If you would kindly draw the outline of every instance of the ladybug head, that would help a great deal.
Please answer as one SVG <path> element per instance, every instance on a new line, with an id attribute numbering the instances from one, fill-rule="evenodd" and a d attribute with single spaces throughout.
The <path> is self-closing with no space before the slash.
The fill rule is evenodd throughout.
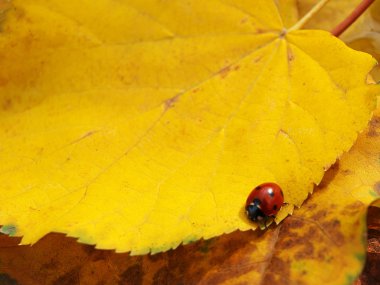
<path id="1" fill-rule="evenodd" d="M 260 207 L 260 200 L 256 199 L 254 199 L 254 201 L 248 205 L 246 207 L 246 213 L 249 219 L 256 222 L 256 221 L 260 221 L 265 219 L 265 215 L 262 211 Z"/>

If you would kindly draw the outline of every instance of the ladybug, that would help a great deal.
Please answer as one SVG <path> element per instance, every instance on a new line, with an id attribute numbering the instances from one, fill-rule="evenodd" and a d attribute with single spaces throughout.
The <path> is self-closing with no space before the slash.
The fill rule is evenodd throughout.
<path id="1" fill-rule="evenodd" d="M 283 192 L 278 184 L 272 183 L 263 183 L 256 187 L 252 190 L 247 199 L 245 207 L 246 213 L 249 219 L 253 221 L 266 221 L 269 217 L 273 217 L 277 214 L 284 202 L 284 197 Z"/>

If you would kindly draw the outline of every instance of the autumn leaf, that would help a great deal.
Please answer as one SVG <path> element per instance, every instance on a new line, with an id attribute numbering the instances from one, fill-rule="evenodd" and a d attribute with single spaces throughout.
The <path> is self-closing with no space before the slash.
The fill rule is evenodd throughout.
<path id="1" fill-rule="evenodd" d="M 23 284 L 91 284 L 103 282 L 107 284 L 237 284 L 282 284 L 344 284 L 351 285 L 363 268 L 366 244 L 366 219 L 368 205 L 372 202 L 380 204 L 380 163 L 379 159 L 380 145 L 380 109 L 378 109 L 368 128 L 361 134 L 353 148 L 342 156 L 341 160 L 328 170 L 321 184 L 303 206 L 278 226 L 272 226 L 265 231 L 238 231 L 207 240 L 203 240 L 166 252 L 153 255 L 131 256 L 127 253 L 122 254 L 107 250 L 96 250 L 93 246 L 77 244 L 74 239 L 55 234 L 48 235 L 32 246 L 16 246 L 19 239 L 0 236 L 0 260 L 1 280 Z"/>
<path id="2" fill-rule="evenodd" d="M 342 40 L 349 46 L 357 50 L 366 52 L 372 55 L 379 63 L 380 59 L 380 1 L 374 1 L 367 11 L 360 17 L 341 36 Z M 359 0 L 351 0 L 347 1 L 329 1 L 310 21 L 305 24 L 305 28 L 312 29 L 318 29 L 331 30 L 351 12 L 355 6 L 362 2 Z M 317 2 L 316 0 L 303 0 L 301 1 L 297 1 L 297 12 L 293 12 L 292 20 L 296 21 L 308 12 Z M 380 82 L 380 68 L 377 64 L 370 73 L 376 82 Z"/>
<path id="3" fill-rule="evenodd" d="M 276 182 L 283 187 L 286 204 L 276 218 L 277 223 L 302 204 L 329 166 L 345 151 L 349 149 L 370 118 L 378 88 L 366 84 L 366 75 L 375 63 L 371 56 L 348 48 L 339 40 L 324 31 L 304 31 L 285 26 L 283 22 L 290 22 L 290 9 L 277 8 L 275 1 L 259 1 L 254 4 L 243 1 L 173 1 L 169 2 L 132 0 L 127 3 L 110 1 L 39 1 L 14 1 L 2 23 L 0 38 L 0 178 L 1 199 L 0 224 L 4 225 L 3 231 L 23 237 L 22 244 L 33 243 L 50 231 L 61 232 L 98 247 L 139 254 L 163 251 L 202 238 L 208 238 L 237 230 L 255 229 L 256 225 L 247 221 L 243 208 L 246 196 L 255 185 L 268 181 Z"/>
<path id="4" fill-rule="evenodd" d="M 350 0 L 346 1 L 328 1 L 310 20 L 305 23 L 304 28 L 307 29 L 320 29 L 329 31 L 331 30 L 346 18 L 361 1 L 362 0 Z M 296 6 L 297 8 L 292 19 L 294 21 L 298 21 L 298 19 L 303 17 L 314 5 L 318 3 L 318 0 L 296 0 Z M 360 17 L 353 25 L 357 25 L 357 22 L 361 22 L 364 18 Z"/>

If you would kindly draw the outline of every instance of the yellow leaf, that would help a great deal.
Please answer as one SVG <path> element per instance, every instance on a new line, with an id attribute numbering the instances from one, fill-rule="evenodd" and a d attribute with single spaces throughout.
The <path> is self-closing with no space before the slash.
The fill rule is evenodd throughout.
<path id="1" fill-rule="evenodd" d="M 354 49 L 366 52 L 370 54 L 380 62 L 380 1 L 375 1 L 347 30 L 341 35 L 341 39 Z M 361 1 L 359 0 L 351 0 L 347 1 L 329 1 L 305 26 L 305 28 L 312 29 L 320 29 L 331 30 L 348 16 Z M 318 0 L 302 0 L 297 3 L 298 18 L 306 13 Z M 380 66 L 376 65 L 371 72 L 371 74 L 375 81 L 380 81 Z M 288 14 L 297 14 L 294 11 Z"/>
<path id="2" fill-rule="evenodd" d="M 127 253 L 122 254 L 109 250 L 96 250 L 90 245 L 79 244 L 61 234 L 49 234 L 32 246 L 15 246 L 19 238 L 0 237 L 0 256 L 3 275 L 16 279 L 21 284 L 59 284 L 66 280 L 80 279 L 83 284 L 101 283 L 110 284 L 179 284 L 184 282 L 188 284 L 310 284 L 352 285 L 363 267 L 366 248 L 366 214 L 369 203 L 380 204 L 380 164 L 379 160 L 380 146 L 380 109 L 378 109 L 367 130 L 360 135 L 357 142 L 350 151 L 342 156 L 340 161 L 328 170 L 312 197 L 306 201 L 301 209 L 297 210 L 280 225 L 271 227 L 265 231 L 238 231 L 207 240 L 201 240 L 190 245 L 181 246 L 174 250 L 154 255 L 132 256 Z M 372 209 L 372 229 L 370 236 L 376 236 L 380 210 Z M 371 226 L 371 217 L 368 217 L 368 226 Z M 372 270 L 372 276 L 376 277 L 376 272 Z M 372 239 L 373 247 L 377 243 Z M 371 264 L 376 264 L 374 259 Z"/>
<path id="3" fill-rule="evenodd" d="M 342 1 L 332 0 L 334 1 L 329 1 L 321 8 L 319 12 L 312 17 L 304 26 L 305 29 L 321 29 L 325 30 L 330 31 L 347 17 L 355 8 L 359 3 L 360 5 L 361 0 L 352 0 Z M 313 6 L 319 2 L 318 0 L 296 0 L 296 8 L 299 18 L 308 12 Z M 359 17 L 357 21 L 362 21 L 361 17 Z"/>
<path id="4" fill-rule="evenodd" d="M 370 56 L 347 48 L 341 41 L 322 31 L 293 31 L 287 34 L 274 1 L 259 1 L 254 5 L 249 1 L 173 1 L 169 2 L 132 0 L 127 3 L 110 1 L 26 1 L 15 1 L 2 25 L 0 37 L 0 119 L 0 178 L 1 200 L 0 223 L 14 229 L 14 235 L 24 235 L 22 243 L 33 243 L 48 232 L 55 231 L 78 237 L 81 242 L 97 244 L 97 248 L 114 248 L 118 251 L 130 251 L 134 254 L 162 251 L 203 237 L 208 238 L 238 229 L 246 230 L 257 227 L 245 218 L 243 209 L 246 196 L 255 185 L 268 181 L 276 182 L 283 187 L 286 205 L 275 219 L 278 223 L 303 202 L 336 158 L 351 147 L 358 133 L 366 124 L 373 108 L 375 87 L 366 85 L 364 78 L 375 62 Z"/>
<path id="5" fill-rule="evenodd" d="M 318 280 L 317 284 L 351 284 L 359 275 L 364 265 L 367 242 L 365 234 L 367 230 L 366 218 L 367 210 L 370 205 L 379 205 L 380 199 L 380 163 L 379 159 L 380 147 L 380 109 L 378 108 L 367 130 L 362 133 L 351 150 L 343 155 L 339 162 L 332 167 L 326 174 L 322 182 L 308 201 L 288 219 L 280 227 L 272 249 L 273 254 L 270 261 L 269 270 L 264 274 L 276 283 L 280 284 L 284 277 L 284 272 L 291 281 L 290 284 L 304 283 L 313 284 Z M 274 233 L 268 235 L 269 239 Z"/>

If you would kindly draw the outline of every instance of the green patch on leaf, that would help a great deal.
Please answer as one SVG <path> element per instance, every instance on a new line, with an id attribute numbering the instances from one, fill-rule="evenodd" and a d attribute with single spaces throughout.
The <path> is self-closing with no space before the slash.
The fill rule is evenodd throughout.
<path id="1" fill-rule="evenodd" d="M 0 228 L 0 232 L 7 235 L 11 236 L 15 236 L 17 229 L 15 225 L 4 225 L 4 226 Z"/>
<path id="2" fill-rule="evenodd" d="M 363 253 L 356 253 L 355 256 L 361 263 L 365 261 L 365 254 Z"/>

